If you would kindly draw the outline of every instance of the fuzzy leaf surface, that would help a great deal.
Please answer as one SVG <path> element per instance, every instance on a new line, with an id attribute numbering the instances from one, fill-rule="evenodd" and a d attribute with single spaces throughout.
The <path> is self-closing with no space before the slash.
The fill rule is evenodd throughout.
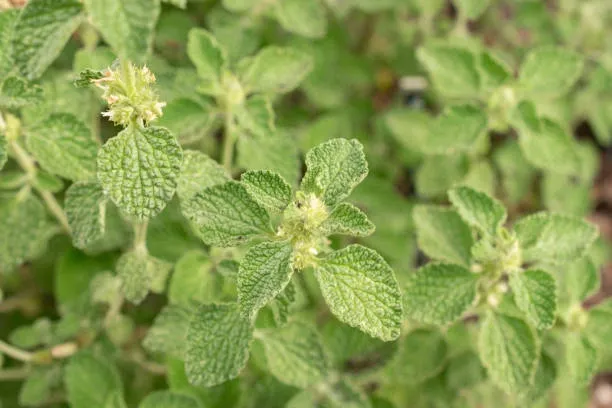
<path id="1" fill-rule="evenodd" d="M 507 217 L 507 213 L 503 205 L 498 201 L 486 194 L 477 190 L 467 187 L 456 187 L 449 191 L 448 195 L 451 202 L 465 222 L 485 233 L 494 236 L 505 221 Z"/>
<path id="2" fill-rule="evenodd" d="M 184 155 L 183 163 L 177 183 L 177 194 L 181 200 L 187 201 L 205 188 L 224 183 L 231 180 L 224 168 L 211 158 L 205 154 L 201 152 L 193 150 L 185 150 Z"/>
<path id="3" fill-rule="evenodd" d="M 73 242 L 76 247 L 82 249 L 86 248 L 103 237 L 105 230 L 106 206 L 107 200 L 101 187 L 98 183 L 92 182 L 79 182 L 71 185 L 66 192 L 65 201 L 65 212 L 71 229 Z"/>
<path id="4" fill-rule="evenodd" d="M 422 47 L 417 50 L 417 57 L 432 78 L 435 88 L 443 95 L 451 97 L 469 97 L 477 94 L 480 86 L 480 77 L 477 68 L 475 59 L 471 52 L 461 48 L 450 45 L 442 44 L 436 44 Z"/>
<path id="5" fill-rule="evenodd" d="M 225 50 L 221 46 L 212 34 L 206 30 L 199 28 L 195 28 L 190 31 L 188 35 L 187 50 L 188 55 L 197 70 L 199 77 L 212 86 L 220 86 L 222 73 L 227 64 L 227 58 Z"/>
<path id="6" fill-rule="evenodd" d="M 548 329 L 552 327 L 555 321 L 557 306 L 557 296 L 556 292 L 557 288 L 555 278 L 547 272 L 540 270 L 533 269 L 522 272 L 511 273 L 509 282 L 512 289 L 517 306 L 525 313 L 529 321 L 538 329 Z"/>
<path id="7" fill-rule="evenodd" d="M 279 175 L 273 172 L 267 171 L 248 171 L 241 176 L 241 182 L 246 188 L 250 195 L 260 204 L 270 210 L 279 212 L 285 209 L 291 200 L 292 196 L 292 190 L 290 185 Z"/>
<path id="8" fill-rule="evenodd" d="M 313 62 L 312 57 L 304 52 L 292 48 L 273 46 L 269 46 L 262 50 L 254 57 L 244 75 L 243 80 L 247 89 L 252 92 L 269 93 L 285 93 L 295 89 L 310 72 L 313 66 Z"/>
<path id="9" fill-rule="evenodd" d="M 166 353 L 176 357 L 182 359 L 184 355 L 186 342 L 187 332 L 192 314 L 191 310 L 185 306 L 175 305 L 168 305 L 157 315 L 143 342 L 143 347 L 150 352 Z"/>
<path id="10" fill-rule="evenodd" d="M 547 47 L 538 48 L 530 52 L 527 56 L 521 68 L 519 76 L 519 82 L 530 97 L 557 97 L 567 92 L 579 78 L 582 72 L 584 64 L 583 58 L 579 55 L 569 50 L 558 47 Z"/>
<path id="11" fill-rule="evenodd" d="M 339 203 L 332 211 L 324 222 L 320 225 L 320 229 L 327 235 L 338 234 L 361 237 L 371 235 L 375 230 L 375 225 L 368 219 L 367 215 L 354 205 L 347 203 Z"/>

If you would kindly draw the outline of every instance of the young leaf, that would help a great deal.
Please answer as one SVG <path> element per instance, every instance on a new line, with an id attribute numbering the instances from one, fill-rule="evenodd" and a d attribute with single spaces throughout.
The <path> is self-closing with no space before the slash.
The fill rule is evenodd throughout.
<path id="1" fill-rule="evenodd" d="M 318 333 L 313 327 L 299 322 L 293 322 L 281 328 L 264 331 L 260 338 L 264 347 L 267 365 L 271 373 L 284 383 L 300 388 L 306 388 L 324 381 L 327 374 L 328 366 L 325 352 Z"/>
<path id="2" fill-rule="evenodd" d="M 182 201 L 187 201 L 191 199 L 199 192 L 207 188 L 215 185 L 222 184 L 230 180 L 230 178 L 224 168 L 204 153 L 193 150 L 185 150 L 182 168 L 177 181 L 177 194 Z"/>
<path id="3" fill-rule="evenodd" d="M 448 195 L 451 202 L 465 222 L 485 233 L 495 237 L 498 230 L 503 224 L 507 218 L 507 214 L 503 205 L 498 201 L 492 198 L 486 194 L 468 187 L 456 187 L 449 191 Z"/>
<path id="4" fill-rule="evenodd" d="M 249 249 L 241 263 L 237 278 L 238 300 L 241 311 L 246 318 L 253 319 L 259 310 L 282 292 L 289 282 L 293 273 L 291 262 L 293 248 L 290 242 L 281 241 L 277 242 L 267 241 L 254 246 Z"/>
<path id="5" fill-rule="evenodd" d="M 476 288 L 478 277 L 467 269 L 459 265 L 438 263 L 432 263 L 420 268 L 417 272 L 410 275 L 404 290 L 404 308 L 407 316 L 418 321 L 431 324 L 444 325 L 449 324 L 460 318 L 473 304 L 476 298 Z"/>
<path id="6" fill-rule="evenodd" d="M 0 90 L 0 106 L 4 108 L 13 109 L 20 108 L 29 105 L 34 105 L 42 100 L 43 96 L 43 89 L 37 85 L 29 83 L 20 77 L 10 76 L 3 81 Z"/>
<path id="7" fill-rule="evenodd" d="M 168 305 L 157 315 L 143 342 L 143 347 L 151 352 L 167 353 L 178 358 L 182 359 L 185 353 L 187 332 L 192 314 L 192 310 L 184 306 L 176 305 Z"/>
<path id="8" fill-rule="evenodd" d="M 276 129 L 274 121 L 274 113 L 271 102 L 268 97 L 261 95 L 257 95 L 249 98 L 244 104 L 239 106 L 236 110 L 236 118 L 240 127 L 247 132 L 260 137 L 269 137 Z"/>
<path id="9" fill-rule="evenodd" d="M 545 271 L 532 269 L 522 272 L 511 273 L 509 282 L 512 289 L 517 306 L 525 313 L 529 321 L 538 329 L 548 329 L 552 327 L 555 321 L 557 306 L 557 298 L 555 278 Z"/>
<path id="10" fill-rule="evenodd" d="M 596 227 L 580 218 L 556 214 L 545 213 L 541 212 L 524 218 L 515 224 L 513 228 L 521 246 L 524 261 L 543 261 L 553 263 L 570 262 L 584 255 L 598 235 Z"/>
<path id="11" fill-rule="evenodd" d="M 435 44 L 422 47 L 417 50 L 417 57 L 419 61 L 425 68 L 432 78 L 435 87 L 440 94 L 450 97 L 472 97 L 478 93 L 480 87 L 479 76 L 475 59 L 471 52 L 451 45 L 443 44 Z"/>
<path id="12" fill-rule="evenodd" d="M 438 330 L 428 329 L 418 329 L 412 331 L 400 340 L 399 350 L 388 367 L 388 376 L 392 384 L 418 384 L 436 375 L 443 369 L 448 357 L 448 347 L 443 335 Z"/>
<path id="13" fill-rule="evenodd" d="M 182 202 L 182 211 L 195 227 L 199 235 L 206 244 L 213 246 L 221 246 L 225 247 L 234 246 L 246 242 L 259 235 L 263 235 L 270 232 L 270 221 L 269 216 L 265 209 L 256 202 L 249 194 L 243 185 L 233 180 L 222 184 L 209 187 L 198 193 L 190 200 Z"/>
<path id="14" fill-rule="evenodd" d="M 325 36 L 327 29 L 327 23 L 326 10 L 319 0 L 283 0 L 275 4 L 275 16 L 280 25 L 286 30 L 304 37 L 316 39 Z"/>
<path id="15" fill-rule="evenodd" d="M 28 149 L 36 159 L 42 168 L 55 175 L 75 181 L 94 179 L 96 172 L 96 159 L 98 146 L 87 127 L 74 116 L 70 114 L 55 114 L 40 123 L 30 131 L 26 140 Z"/>
<path id="16" fill-rule="evenodd" d="M 155 216 L 163 209 L 173 196 L 176 188 L 183 158 L 181 147 L 172 134 L 164 128 L 156 127 L 139 128 L 135 126 L 130 126 L 111 139 L 101 148 L 97 158 L 98 178 L 105 192 L 118 207 L 126 214 L 134 217 L 139 220 L 149 219 Z"/>
<path id="17" fill-rule="evenodd" d="M 23 76 L 29 79 L 36 79 L 41 76 L 52 62 L 57 58 L 72 34 L 82 21 L 82 5 L 76 0 L 32 0 L 27 3 L 16 22 L 12 38 L 13 58 L 15 64 Z"/>
<path id="18" fill-rule="evenodd" d="M 105 41 L 109 44 L 121 60 L 129 60 L 141 63 L 145 60 L 152 48 L 154 30 L 161 11 L 160 1 L 140 0 L 125 1 L 121 0 L 84 0 L 85 6 L 93 24 L 100 32 Z"/>
<path id="19" fill-rule="evenodd" d="M 306 164 L 307 170 L 302 180 L 301 188 L 305 191 L 314 193 L 321 198 L 329 206 L 333 206 L 348 196 L 351 192 L 368 174 L 368 166 L 361 143 L 355 139 L 350 140 L 344 139 L 332 139 L 313 148 L 306 155 Z"/>
<path id="20" fill-rule="evenodd" d="M 472 234 L 469 227 L 454 210 L 442 207 L 427 205 L 418 205 L 413 210 L 413 218 L 415 223 L 419 248 L 427 255 L 434 259 L 460 264 L 466 266 L 470 266 L 471 252 L 471 248 L 474 244 Z"/>
<path id="21" fill-rule="evenodd" d="M 341 250 L 333 252 L 320 262 L 315 269 L 315 276 L 319 283 L 323 296 L 331 311 L 338 319 L 371 335 L 386 341 L 393 340 L 399 336 L 402 315 L 401 294 L 396 280 L 392 270 L 380 255 L 374 250 L 358 245 L 351 245 Z"/>
<path id="22" fill-rule="evenodd" d="M 146 396 L 138 406 L 138 408 L 201 408 L 201 405 L 195 397 L 189 396 L 182 393 L 178 393 L 169 391 L 156 391 Z"/>
<path id="23" fill-rule="evenodd" d="M 103 237 L 105 231 L 106 211 L 107 200 L 101 187 L 98 183 L 90 182 L 79 182 L 71 185 L 66 192 L 65 199 L 65 211 L 71 230 L 73 243 L 77 248 L 84 249 L 93 243 L 99 240 Z"/>
<path id="24" fill-rule="evenodd" d="M 120 377 L 114 366 L 109 361 L 87 353 L 80 353 L 70 358 L 65 370 L 64 381 L 66 389 L 68 402 L 72 408 L 81 408 L 104 407 L 107 400 L 114 392 L 123 390 Z"/>
<path id="25" fill-rule="evenodd" d="M 567 333 L 564 338 L 565 348 L 565 366 L 574 383 L 579 386 L 585 386 L 589 384 L 597 368 L 598 361 L 597 356 L 597 352 L 590 342 L 580 334 L 576 333 Z"/>
<path id="26" fill-rule="evenodd" d="M 353 205 L 348 203 L 339 203 L 332 211 L 324 222 L 319 227 L 323 233 L 327 235 L 340 234 L 360 237 L 364 237 L 372 234 L 375 230 L 375 226 L 361 210 Z"/>
<path id="27" fill-rule="evenodd" d="M 22 200 L 15 198 L 0 201 L 0 271 L 7 273 L 20 264 L 36 256 L 46 243 L 51 234 L 53 225 L 47 218 L 46 210 L 40 201 L 31 194 Z"/>
<path id="28" fill-rule="evenodd" d="M 532 329 L 523 321 L 517 318 L 492 312 L 488 312 L 480 329 L 479 340 L 479 353 L 482 361 L 492 381 L 509 394 L 516 394 L 524 391 L 526 387 L 531 386 L 537 367 L 540 353 L 537 339 Z"/>
<path id="29" fill-rule="evenodd" d="M 200 77 L 206 84 L 214 89 L 221 86 L 221 81 L 222 75 L 227 66 L 227 56 L 225 51 L 218 42 L 215 37 L 205 30 L 200 28 L 195 28 L 189 31 L 187 46 L 187 52 L 192 62 L 195 66 Z"/>
<path id="30" fill-rule="evenodd" d="M 244 74 L 243 81 L 246 87 L 250 92 L 273 93 L 286 93 L 296 88 L 303 79 L 309 74 L 312 69 L 313 63 L 312 57 L 302 51 L 296 49 L 270 46 L 265 48 L 255 56 Z"/>
<path id="31" fill-rule="evenodd" d="M 481 109 L 471 105 L 460 105 L 447 108 L 437 119 L 433 124 L 429 136 L 426 141 L 420 148 L 425 154 L 441 154 L 448 155 L 460 152 L 473 150 L 486 128 L 487 122 L 486 114 Z"/>
<path id="32" fill-rule="evenodd" d="M 270 210 L 274 211 L 281 212 L 287 207 L 291 200 L 292 196 L 292 190 L 290 185 L 278 174 L 268 171 L 248 171 L 241 176 L 241 182 L 246 188 L 250 195 L 260 204 Z"/>
<path id="33" fill-rule="evenodd" d="M 220 384 L 237 376 L 245 365 L 249 355 L 249 350 L 253 332 L 253 327 L 248 319 L 243 318 L 236 304 L 225 304 L 219 305 L 212 304 L 208 305 L 200 305 L 194 313 L 187 332 L 187 346 L 185 354 L 185 368 L 189 382 L 195 385 L 208 387 Z"/>
<path id="34" fill-rule="evenodd" d="M 581 56 L 569 50 L 558 47 L 551 47 L 547 46 L 538 48 L 530 52 L 527 56 L 521 68 L 519 76 L 519 82 L 529 97 L 540 98 L 547 97 L 551 98 L 560 96 L 567 92 L 579 78 L 582 72 L 584 64 L 583 59 Z"/>
<path id="35" fill-rule="evenodd" d="M 126 299 L 133 303 L 138 304 L 145 298 L 149 291 L 159 291 L 155 284 L 160 282 L 164 282 L 170 271 L 172 265 L 162 260 L 152 257 L 145 253 L 141 253 L 137 251 L 131 251 L 123 254 L 117 263 L 116 269 L 122 283 L 122 291 Z"/>

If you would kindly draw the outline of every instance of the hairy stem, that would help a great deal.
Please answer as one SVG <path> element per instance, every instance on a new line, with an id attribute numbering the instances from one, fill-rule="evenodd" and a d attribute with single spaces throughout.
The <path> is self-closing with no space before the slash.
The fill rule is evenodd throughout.
<path id="1" fill-rule="evenodd" d="M 144 221 L 139 223 L 134 223 L 133 228 L 134 226 L 134 240 L 133 247 L 134 245 L 134 250 L 138 252 L 138 251 L 146 253 L 147 252 L 146 243 L 147 230 L 148 226 L 148 221 Z"/>
<path id="2" fill-rule="evenodd" d="M 28 362 L 32 361 L 34 356 L 32 353 L 22 350 L 11 345 L 1 340 L 0 341 L 0 352 L 14 359 L 19 361 Z"/>
<path id="3" fill-rule="evenodd" d="M 234 128 L 234 116 L 231 107 L 228 107 L 225 114 L 224 139 L 222 157 L 222 164 L 228 173 L 231 175 L 233 167 L 233 153 L 234 147 L 236 140 Z"/>

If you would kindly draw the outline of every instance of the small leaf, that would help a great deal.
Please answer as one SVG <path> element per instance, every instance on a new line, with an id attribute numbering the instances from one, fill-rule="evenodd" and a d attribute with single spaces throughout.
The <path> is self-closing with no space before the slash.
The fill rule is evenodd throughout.
<path id="1" fill-rule="evenodd" d="M 192 199 L 182 203 L 182 212 L 191 222 L 204 242 L 209 245 L 227 247 L 242 244 L 257 236 L 263 235 L 270 232 L 270 221 L 269 216 L 265 209 L 253 200 L 243 185 L 234 181 L 230 181 L 223 184 L 212 186 L 196 194 Z"/>
<path id="2" fill-rule="evenodd" d="M 269 98 L 260 95 L 251 97 L 242 105 L 239 106 L 235 113 L 238 124 L 246 131 L 256 136 L 263 137 L 269 137 L 276 129 L 274 121 L 274 112 Z"/>
<path id="3" fill-rule="evenodd" d="M 320 262 L 315 269 L 315 276 L 319 283 L 323 296 L 331 311 L 338 319 L 371 335 L 386 341 L 394 340 L 399 336 L 400 330 L 402 310 L 400 290 L 392 270 L 380 255 L 374 250 L 358 245 L 351 245 L 341 250 L 333 252 Z"/>
<path id="4" fill-rule="evenodd" d="M 458 265 L 438 263 L 432 263 L 420 268 L 417 272 L 410 275 L 404 290 L 404 306 L 407 316 L 418 321 L 431 324 L 444 325 L 449 324 L 460 318 L 474 303 L 477 294 L 476 289 L 478 277 L 467 269 Z"/>
<path id="5" fill-rule="evenodd" d="M 254 57 L 246 71 L 243 79 L 245 86 L 250 92 L 273 93 L 286 93 L 296 88 L 299 84 L 310 72 L 313 66 L 313 61 L 311 56 L 301 51 L 291 48 L 286 48 L 274 46 L 268 46 L 262 50 Z"/>
<path id="6" fill-rule="evenodd" d="M 456 187 L 449 191 L 448 195 L 451 202 L 465 222 L 485 233 L 495 237 L 498 230 L 503 224 L 507 218 L 507 214 L 503 205 L 498 201 L 492 198 L 486 194 L 468 187 Z"/>
<path id="7" fill-rule="evenodd" d="M 54 114 L 29 131 L 26 141 L 28 149 L 44 169 L 55 175 L 75 181 L 94 179 L 96 172 L 96 158 L 98 150 L 98 146 L 88 128 L 74 116 L 70 114 Z"/>
<path id="8" fill-rule="evenodd" d="M 187 201 L 193 198 L 199 192 L 209 187 L 224 183 L 231 179 L 223 167 L 204 153 L 192 150 L 186 150 L 184 153 L 184 159 L 180 174 L 177 181 L 177 194 L 182 201 Z"/>
<path id="9" fill-rule="evenodd" d="M 165 391 L 155 391 L 146 396 L 138 406 L 138 408 L 201 408 L 201 405 L 195 397 L 189 396 L 182 393 L 178 393 L 164 390 Z"/>
<path id="10" fill-rule="evenodd" d="M 482 361 L 492 381 L 509 394 L 517 394 L 523 392 L 525 388 L 531 385 L 537 368 L 539 357 L 539 348 L 537 339 L 532 329 L 523 321 L 517 318 L 492 312 L 488 312 L 480 329 L 479 340 L 479 353 Z"/>
<path id="11" fill-rule="evenodd" d="M 289 282 L 293 273 L 291 262 L 293 250 L 291 243 L 282 241 L 278 242 L 266 241 L 254 246 L 249 249 L 241 263 L 237 278 L 238 300 L 242 314 L 252 320 L 259 310 L 282 292 Z"/>
<path id="12" fill-rule="evenodd" d="M 93 81 L 100 79 L 105 75 L 101 71 L 89 69 L 80 72 L 78 78 L 74 81 L 74 85 L 78 88 L 86 88 L 92 85 Z"/>
<path id="13" fill-rule="evenodd" d="M 70 358 L 65 370 L 64 381 L 66 389 L 68 402 L 72 408 L 81 408 L 104 407 L 107 400 L 114 392 L 122 390 L 121 380 L 119 374 L 114 366 L 107 360 L 99 358 L 87 353 L 80 353 Z"/>
<path id="14" fill-rule="evenodd" d="M 415 223 L 419 248 L 428 256 L 434 259 L 470 266 L 471 248 L 474 244 L 472 234 L 470 228 L 462 219 L 456 211 L 443 207 L 428 205 L 417 205 L 413 211 L 413 218 Z"/>
<path id="15" fill-rule="evenodd" d="M 148 254 L 135 251 L 131 251 L 123 254 L 119 259 L 116 267 L 118 276 L 121 278 L 122 286 L 122 291 L 126 299 L 133 303 L 138 304 L 145 298 L 149 291 L 157 289 L 154 284 L 159 281 L 164 282 L 170 271 L 172 265 L 166 262 L 148 255 Z"/>
<path id="16" fill-rule="evenodd" d="M 31 84 L 19 77 L 12 76 L 5 79 L 2 83 L 0 90 L 0 106 L 10 109 L 20 108 L 29 105 L 33 105 L 41 101 L 43 97 L 43 89 L 37 85 Z"/>
<path id="17" fill-rule="evenodd" d="M 327 29 L 327 21 L 326 10 L 319 0 L 283 0 L 275 4 L 275 15 L 278 22 L 285 30 L 304 37 L 314 39 L 323 37 L 326 33 Z"/>
<path id="18" fill-rule="evenodd" d="M 151 352 L 167 353 L 180 359 L 184 357 L 188 327 L 193 314 L 191 310 L 185 306 L 175 305 L 167 305 L 157 316 L 154 322 L 143 341 L 143 347 L 147 350 Z"/>
<path id="19" fill-rule="evenodd" d="M 450 97 L 473 97 L 478 93 L 480 86 L 479 79 L 480 77 L 476 65 L 475 59 L 471 52 L 451 45 L 441 44 L 428 45 L 417 50 L 417 57 L 419 61 L 425 68 L 432 78 L 435 87 L 440 94 Z"/>
<path id="20" fill-rule="evenodd" d="M 126 214 L 134 217 L 139 220 L 149 219 L 157 215 L 173 197 L 177 184 L 183 158 L 181 147 L 172 134 L 164 128 L 156 127 L 139 128 L 131 126 L 121 132 L 115 137 L 106 142 L 100 150 L 97 160 L 98 170 L 98 179 L 105 192 L 118 207 Z"/>
<path id="21" fill-rule="evenodd" d="M 79 182 L 71 185 L 66 192 L 65 201 L 65 212 L 71 229 L 73 242 L 77 248 L 84 249 L 104 236 L 105 229 L 106 207 L 107 200 L 100 185 L 93 182 Z"/>
<path id="22" fill-rule="evenodd" d="M 268 368 L 273 375 L 286 384 L 301 388 L 306 388 L 321 382 L 326 378 L 328 367 L 325 351 L 318 333 L 313 327 L 300 322 L 293 322 L 281 328 L 264 331 L 260 337 L 263 344 Z"/>
<path id="23" fill-rule="evenodd" d="M 575 217 L 541 212 L 524 218 L 515 224 L 513 228 L 517 236 L 523 252 L 523 260 L 528 262 L 535 261 L 544 261 L 552 263 L 570 262 L 581 257 L 588 249 L 595 240 L 598 234 L 595 226 L 579 218 Z"/>
<path id="24" fill-rule="evenodd" d="M 193 64 L 194 64 L 201 79 L 205 81 L 207 86 L 212 86 L 213 89 L 221 86 L 221 79 L 223 72 L 227 67 L 227 56 L 225 51 L 212 34 L 205 30 L 200 28 L 195 28 L 189 31 L 187 46 L 187 52 Z"/>
<path id="25" fill-rule="evenodd" d="M 186 373 L 190 383 L 195 385 L 208 387 L 220 384 L 237 376 L 246 364 L 253 332 L 253 328 L 248 319 L 243 318 L 236 304 L 210 305 L 200 305 L 195 312 L 189 326 L 187 334 L 187 346 L 185 356 Z"/>
<path id="26" fill-rule="evenodd" d="M 565 350 L 565 366 L 569 375 L 573 379 L 573 383 L 578 386 L 586 386 L 591 382 L 592 378 L 596 371 L 598 362 L 597 353 L 595 349 L 588 340 L 578 333 L 569 333 L 564 336 Z"/>
<path id="27" fill-rule="evenodd" d="M 41 76 L 52 62 L 57 58 L 73 33 L 82 21 L 82 5 L 76 0 L 33 0 L 28 2 L 22 11 L 15 25 L 12 38 L 13 56 L 15 64 L 23 76 L 29 79 L 35 79 Z"/>
<path id="28" fill-rule="evenodd" d="M 447 108 L 435 121 L 432 125 L 429 136 L 426 141 L 420 146 L 420 150 L 427 154 L 441 154 L 448 155 L 466 151 L 468 152 L 474 150 L 478 145 L 480 138 L 486 130 L 487 120 L 486 114 L 481 109 L 471 105 L 460 105 Z"/>
<path id="29" fill-rule="evenodd" d="M 322 232 L 327 235 L 340 234 L 359 237 L 364 237 L 373 234 L 376 227 L 361 210 L 353 205 L 348 203 L 339 203 L 332 211 L 327 218 L 319 227 Z"/>
<path id="30" fill-rule="evenodd" d="M 567 49 L 547 46 L 538 48 L 530 52 L 522 65 L 519 76 L 519 82 L 523 87 L 525 92 L 531 97 L 538 98 L 549 97 L 551 98 L 560 96 L 569 91 L 579 78 L 583 70 L 584 62 L 581 56 Z"/>
<path id="31" fill-rule="evenodd" d="M 241 176 L 241 182 L 246 188 L 250 195 L 261 205 L 270 210 L 281 212 L 289 205 L 292 197 L 292 190 L 290 185 L 278 174 L 268 171 L 248 171 Z"/>
<path id="32" fill-rule="evenodd" d="M 480 69 L 481 79 L 481 85 L 484 90 L 494 90 L 502 85 L 512 77 L 512 70 L 504 62 L 500 60 L 493 54 L 485 51 L 480 54 L 478 68 Z"/>
<path id="33" fill-rule="evenodd" d="M 512 289 L 517 306 L 524 312 L 531 323 L 539 329 L 548 329 L 552 327 L 555 321 L 557 306 L 556 282 L 554 278 L 548 273 L 542 270 L 537 270 L 533 269 L 522 272 L 511 273 L 509 282 Z"/>
<path id="34" fill-rule="evenodd" d="M 307 192 L 311 192 L 322 198 L 327 205 L 332 206 L 346 198 L 351 192 L 368 174 L 368 166 L 361 143 L 355 139 L 350 140 L 344 139 L 332 139 L 313 148 L 306 155 L 306 164 L 307 170 L 302 180 L 301 188 Z"/>
<path id="35" fill-rule="evenodd" d="M 85 6 L 92 23 L 99 31 L 106 43 L 110 45 L 121 60 L 130 60 L 141 64 L 149 54 L 152 48 L 154 31 L 161 9 L 160 1 L 142 0 L 132 0 L 127 2 L 123 0 L 84 0 Z"/>

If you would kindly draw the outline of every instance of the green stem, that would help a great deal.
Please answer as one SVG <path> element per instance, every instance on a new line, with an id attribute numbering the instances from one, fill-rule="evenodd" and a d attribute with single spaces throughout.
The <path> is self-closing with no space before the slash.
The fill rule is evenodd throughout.
<path id="1" fill-rule="evenodd" d="M 21 367 L 15 368 L 0 369 L 0 381 L 20 381 L 28 377 L 30 373 L 30 369 L 25 366 Z"/>
<path id="2" fill-rule="evenodd" d="M 62 208 L 53 195 L 53 194 L 34 185 L 34 187 L 41 196 L 49 209 L 59 222 L 63 229 L 69 234 L 72 233 L 66 216 Z M 34 160 L 29 155 L 15 140 L 11 140 L 9 143 L 15 155 L 15 158 L 19 164 L 26 172 L 31 180 L 35 178 L 37 170 Z"/>
<path id="3" fill-rule="evenodd" d="M 140 223 L 134 223 L 133 228 L 134 226 L 134 241 L 133 245 L 135 251 L 140 252 L 147 253 L 146 242 L 147 231 L 148 225 L 148 221 L 144 221 Z"/>
<path id="4" fill-rule="evenodd" d="M 0 341 L 0 352 L 16 360 L 26 362 L 30 362 L 33 358 L 33 354 L 15 347 L 1 340 Z"/>
<path id="5" fill-rule="evenodd" d="M 225 115 L 224 140 L 222 156 L 222 164 L 228 173 L 231 175 L 233 168 L 233 153 L 234 147 L 236 140 L 234 128 L 234 116 L 232 108 L 228 107 L 226 110 Z"/>

